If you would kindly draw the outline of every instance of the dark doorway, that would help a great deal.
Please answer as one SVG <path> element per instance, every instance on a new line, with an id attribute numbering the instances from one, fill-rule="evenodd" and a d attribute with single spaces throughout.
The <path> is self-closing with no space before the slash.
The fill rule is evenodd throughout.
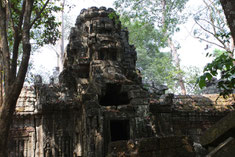
<path id="1" fill-rule="evenodd" d="M 100 96 L 99 98 L 100 102 L 100 105 L 105 106 L 115 106 L 129 104 L 130 102 L 130 101 L 128 97 L 128 93 L 126 92 L 122 92 L 121 89 L 122 86 L 118 84 L 107 84 L 106 87 L 105 95 L 104 96 Z"/>
<path id="2" fill-rule="evenodd" d="M 76 73 L 79 78 L 89 78 L 89 74 L 90 68 L 88 64 L 81 64 L 78 66 L 78 71 L 77 69 Z"/>
<path id="3" fill-rule="evenodd" d="M 127 140 L 131 139 L 130 138 L 130 127 L 129 120 L 110 120 L 110 131 L 111 141 Z"/>

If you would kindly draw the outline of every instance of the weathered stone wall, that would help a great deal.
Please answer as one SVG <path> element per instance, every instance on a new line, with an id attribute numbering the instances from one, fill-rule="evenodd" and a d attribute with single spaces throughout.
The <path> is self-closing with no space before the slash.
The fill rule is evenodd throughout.
<path id="1" fill-rule="evenodd" d="M 230 99 L 225 99 L 216 94 L 212 95 L 192 96 L 174 96 L 165 95 L 158 101 L 151 100 L 153 101 L 150 105 L 150 112 L 152 113 L 156 123 L 157 132 L 164 136 L 169 135 L 181 135 L 190 136 L 194 142 L 200 143 L 199 138 L 205 130 L 209 128 L 219 120 L 229 113 L 234 110 L 234 101 L 233 97 L 228 98 Z"/>
<path id="2" fill-rule="evenodd" d="M 144 88 L 141 82 L 141 77 L 135 66 L 136 58 L 136 52 L 133 46 L 128 43 L 128 32 L 121 29 L 121 25 L 117 18 L 109 18 L 109 14 L 115 12 L 111 9 L 93 7 L 86 10 L 82 10 L 76 21 L 75 27 L 72 28 L 66 54 L 65 52 L 64 68 L 59 77 L 59 84 L 52 84 L 46 85 L 41 83 L 41 78 L 38 76 L 34 87 L 28 87 L 23 90 L 18 102 L 13 124 L 11 130 L 10 149 L 9 156 L 21 156 L 48 157 L 52 156 L 59 157 L 78 157 L 103 157 L 108 155 L 115 156 L 121 151 L 128 156 L 133 152 L 135 157 L 168 156 L 179 153 L 183 156 L 194 156 L 194 151 L 192 147 L 192 142 L 198 142 L 198 136 L 206 129 L 233 109 L 234 101 L 215 101 L 214 98 L 201 96 L 175 96 L 171 94 L 164 94 L 166 88 L 160 89 L 151 93 Z M 126 149 L 126 143 L 134 142 L 135 149 L 131 150 Z M 122 148 L 119 143 L 125 144 Z M 116 150 L 116 145 L 121 148 Z"/>
<path id="3" fill-rule="evenodd" d="M 161 138 L 157 137 L 147 138 L 137 140 L 121 141 L 114 142 L 109 145 L 109 153 L 107 157 L 121 157 L 125 156 L 136 157 L 184 157 L 194 157 L 195 155 L 194 151 L 187 137 L 179 136 L 175 137 L 171 136 L 173 137 L 165 137 Z"/>
<path id="4" fill-rule="evenodd" d="M 78 122 L 77 115 L 79 114 L 79 110 L 76 107 L 76 100 L 73 100 L 72 104 L 67 98 L 65 103 L 64 93 L 58 91 L 58 85 L 46 85 L 38 84 L 34 87 L 25 87 L 22 91 L 19 99 L 17 104 L 16 111 L 11 129 L 9 147 L 10 149 L 9 156 L 29 157 L 56 156 L 72 156 L 74 151 L 78 152 L 80 151 L 77 142 L 76 126 Z"/>
<path id="5" fill-rule="evenodd" d="M 128 94 L 130 101 L 128 105 L 101 106 L 97 96 L 88 93 L 83 96 L 83 108 L 79 100 L 72 100 L 68 97 L 66 98 L 65 93 L 59 91 L 58 85 L 39 85 L 34 88 L 29 86 L 23 90 L 21 96 L 18 101 L 17 111 L 12 129 L 12 142 L 10 143 L 11 155 L 16 156 L 22 153 L 26 156 L 43 156 L 46 152 L 54 156 L 61 154 L 74 154 L 86 156 L 102 156 L 108 153 L 120 153 L 122 149 L 126 149 L 124 146 L 121 150 L 111 149 L 117 144 L 121 143 L 115 140 L 127 141 L 137 140 L 143 138 L 154 140 L 149 137 L 158 137 L 175 136 L 173 139 L 183 138 L 182 135 L 190 137 L 192 142 L 199 142 L 198 139 L 202 132 L 208 128 L 233 109 L 234 102 L 232 98 L 225 100 L 221 98 L 216 101 L 218 95 L 192 96 L 183 96 L 163 95 L 160 100 L 150 97 L 145 103 L 143 98 L 148 97 L 146 92 L 136 90 L 137 86 L 123 85 L 123 90 L 129 91 Z M 115 125 L 119 127 L 126 125 L 121 131 L 124 138 L 116 137 L 112 137 L 114 133 Z M 151 152 L 148 148 L 148 153 L 153 154 L 162 146 L 155 146 Z M 183 149 L 184 147 L 177 148 L 172 146 L 168 150 L 170 154 L 178 149 Z M 138 144 L 131 152 L 136 152 L 137 149 L 141 155 L 142 149 Z M 157 153 L 165 152 L 165 148 Z M 126 154 L 130 153 L 128 150 Z"/>

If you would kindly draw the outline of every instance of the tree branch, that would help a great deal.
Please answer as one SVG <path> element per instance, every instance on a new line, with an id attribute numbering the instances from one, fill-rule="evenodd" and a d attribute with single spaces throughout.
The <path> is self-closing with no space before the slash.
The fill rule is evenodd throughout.
<path id="1" fill-rule="evenodd" d="M 223 49 L 224 49 L 226 48 L 214 42 L 212 42 L 208 40 L 204 39 L 200 37 L 195 37 L 195 36 L 193 37 L 206 42 L 217 46 Z"/>
<path id="2" fill-rule="evenodd" d="M 212 17 L 213 13 L 213 10 L 210 5 L 207 4 L 205 0 L 202 1 L 206 4 L 206 5 L 208 9 L 208 11 L 210 12 L 210 16 L 209 20 L 210 18 L 212 28 L 214 33 L 212 34 L 217 34 L 217 33 L 214 22 L 214 18 Z"/>
<path id="3" fill-rule="evenodd" d="M 11 2 L 12 1 L 8 0 L 7 8 L 9 16 L 9 20 L 11 21 L 11 26 L 13 31 L 15 32 L 16 30 L 14 22 L 12 15 L 11 6 Z"/>
<path id="4" fill-rule="evenodd" d="M 201 24 L 199 24 L 197 20 L 194 20 L 195 22 L 201 29 L 210 34 L 213 36 L 214 36 L 214 34 L 208 30 L 204 28 Z"/>
<path id="5" fill-rule="evenodd" d="M 211 22 L 205 19 L 200 19 L 197 21 L 201 20 L 199 21 L 204 21 L 210 25 L 214 25 L 213 26 L 214 27 L 220 30 L 220 31 L 225 33 L 224 29 L 223 29 L 212 24 Z"/>
<path id="6" fill-rule="evenodd" d="M 5 76 L 5 89 L 7 90 L 10 86 L 11 79 L 10 72 L 10 55 L 8 42 L 7 37 L 7 23 L 6 6 L 4 8 L 3 3 L 1 0 L 0 7 L 0 50 L 2 54 L 3 68 Z"/>
<path id="7" fill-rule="evenodd" d="M 224 47 L 225 49 L 226 47 L 225 43 L 216 36 L 217 35 L 213 33 L 206 29 L 200 24 L 199 24 L 197 20 L 194 20 L 199 27 L 206 32 L 210 34 L 221 43 Z"/>
<path id="8" fill-rule="evenodd" d="M 35 18 L 30 25 L 30 27 L 31 29 L 34 24 L 40 17 L 43 11 L 44 11 L 50 0 L 47 0 L 46 2 L 40 11 L 36 16 Z"/>
<path id="9" fill-rule="evenodd" d="M 133 7 L 131 8 L 133 8 L 137 6 L 145 0 L 140 0 L 136 3 L 135 3 Z"/>
<path id="10" fill-rule="evenodd" d="M 212 3 L 210 4 L 213 5 L 217 13 L 218 16 L 219 14 L 220 20 L 223 20 L 224 22 L 225 23 L 226 23 L 227 26 L 229 27 L 227 23 L 228 22 L 225 22 L 224 19 L 226 17 L 222 17 L 220 12 L 216 6 L 215 3 L 210 0 L 208 0 Z"/>
<path id="11" fill-rule="evenodd" d="M 14 81 L 16 77 L 17 65 L 17 61 L 19 53 L 19 46 L 22 39 L 21 34 L 20 36 L 18 28 L 15 32 L 14 39 L 13 51 L 13 55 L 11 65 L 11 69 L 12 81 Z"/>
<path id="12" fill-rule="evenodd" d="M 26 0 L 24 16 L 24 20 L 22 36 L 23 51 L 22 60 L 20 65 L 18 74 L 17 75 L 16 80 L 14 83 L 14 89 L 16 89 L 17 94 L 20 93 L 21 89 L 22 89 L 26 74 L 28 67 L 29 60 L 31 51 L 30 36 L 30 31 L 31 27 L 30 22 L 32 11 L 34 0 Z"/>
<path id="13" fill-rule="evenodd" d="M 172 4 L 169 9 L 170 10 L 176 9 L 174 8 L 174 4 L 175 4 L 177 0 L 175 0 L 170 4 Z"/>
<path id="14" fill-rule="evenodd" d="M 22 9 L 19 20 L 19 25 L 17 26 L 21 29 L 23 21 L 23 18 L 25 10 L 26 1 L 24 0 L 22 5 Z"/>
<path id="15" fill-rule="evenodd" d="M 21 30 L 22 32 L 23 16 L 25 11 L 25 7 L 26 1 L 24 0 L 22 6 L 21 15 L 20 13 L 19 23 L 16 29 L 14 37 L 15 41 L 14 39 L 13 52 L 13 54 L 11 67 L 11 71 L 13 79 L 13 81 L 16 77 L 17 65 L 17 61 L 19 53 L 19 47 L 20 43 L 22 40 L 22 34 Z"/>

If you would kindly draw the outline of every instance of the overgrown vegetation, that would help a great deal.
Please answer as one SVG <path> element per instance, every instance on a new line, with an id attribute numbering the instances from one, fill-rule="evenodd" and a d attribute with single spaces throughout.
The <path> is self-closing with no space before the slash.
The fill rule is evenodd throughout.
<path id="1" fill-rule="evenodd" d="M 199 9 L 198 13 L 194 16 L 195 22 L 198 27 L 194 29 L 194 33 L 195 37 L 202 41 L 207 43 L 208 47 L 215 46 L 221 49 L 216 49 L 212 52 L 206 53 L 207 57 L 213 57 L 213 61 L 207 64 L 203 70 L 204 74 L 198 79 L 198 83 L 200 88 L 204 88 L 208 82 L 210 82 L 214 78 L 218 78 L 217 87 L 221 91 L 220 95 L 226 96 L 231 93 L 232 93 L 235 88 L 235 70 L 234 47 L 235 49 L 234 43 L 234 39 L 231 35 L 231 32 L 229 28 L 229 23 L 227 23 L 224 12 L 219 0 L 212 1 L 210 0 L 203 0 L 204 6 Z"/>
<path id="2" fill-rule="evenodd" d="M 116 0 L 115 5 L 118 12 L 120 13 L 121 17 L 122 24 L 128 28 L 130 34 L 129 39 L 130 39 L 130 43 L 135 45 L 138 55 L 137 66 L 142 72 L 144 81 L 153 84 L 163 84 L 168 86 L 171 92 L 182 94 L 190 93 L 191 94 L 198 94 L 200 90 L 195 84 L 197 77 L 188 77 L 190 70 L 186 70 L 182 68 L 179 56 L 178 50 L 180 46 L 178 42 L 173 40 L 174 34 L 180 30 L 179 26 L 187 21 L 187 17 L 182 12 L 188 0 L 173 0 L 175 1 L 163 0 L 153 1 L 149 0 L 145 1 L 139 0 Z M 197 72 L 198 73 L 194 75 L 199 75 L 199 70 L 195 70 L 194 73 Z"/>

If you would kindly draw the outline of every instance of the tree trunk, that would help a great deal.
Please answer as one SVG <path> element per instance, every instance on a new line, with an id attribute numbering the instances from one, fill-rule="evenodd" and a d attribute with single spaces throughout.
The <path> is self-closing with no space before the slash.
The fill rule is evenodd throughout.
<path id="1" fill-rule="evenodd" d="M 8 148 L 7 150 L 8 143 L 9 131 L 13 116 L 12 116 L 15 110 L 16 103 L 18 98 L 16 94 L 15 96 L 16 93 L 12 95 L 12 90 L 8 92 L 7 92 L 4 97 L 3 104 L 0 108 L 0 140 L 0 157 L 7 157 L 8 155 Z"/>
<path id="2" fill-rule="evenodd" d="M 167 16 L 165 12 L 166 12 L 166 0 L 162 0 L 162 24 L 163 30 L 166 30 L 165 33 L 165 37 L 167 38 L 168 46 L 170 47 L 172 56 L 172 60 L 177 69 L 177 71 L 181 71 L 180 65 L 180 61 L 179 56 L 177 50 L 177 49 L 172 41 L 172 39 L 170 38 L 168 33 L 166 28 L 165 28 L 167 24 L 166 23 L 166 16 Z M 181 89 L 181 93 L 182 95 L 186 95 L 186 89 L 184 84 L 183 77 L 181 73 L 180 72 L 177 76 L 177 80 Z"/>
<path id="3" fill-rule="evenodd" d="M 62 1 L 62 5 L 61 20 L 61 41 L 60 50 L 61 50 L 59 55 L 58 56 L 58 62 L 59 72 L 62 72 L 63 68 L 63 64 L 64 50 L 64 36 L 65 32 L 64 23 L 64 14 L 65 4 L 65 0 Z"/>
<path id="4" fill-rule="evenodd" d="M 177 76 L 177 80 L 181 89 L 181 93 L 182 95 L 186 95 L 186 90 L 185 85 L 183 79 L 183 77 L 180 71 L 181 71 L 180 63 L 179 54 L 178 55 L 177 50 L 172 41 L 169 37 L 168 39 L 168 44 L 171 49 L 172 58 L 173 62 L 174 63 L 176 68 L 179 73 Z"/>
<path id="5" fill-rule="evenodd" d="M 30 21 L 32 10 L 33 0 L 25 0 L 25 8 L 23 16 L 24 21 L 23 25 L 22 38 L 23 51 L 21 63 L 18 71 L 17 76 L 13 76 L 13 73 L 11 73 L 11 69 L 17 69 L 12 65 L 14 64 L 10 65 L 11 58 L 10 51 L 8 44 L 8 39 L 7 30 L 9 29 L 7 23 L 6 24 L 7 19 L 6 10 L 7 5 L 3 6 L 1 1 L 0 3 L 0 49 L 1 61 L 3 61 L 2 66 L 4 73 L 4 88 L 3 102 L 0 108 L 0 157 L 8 157 L 8 143 L 10 128 L 14 114 L 15 109 L 17 101 L 23 87 L 24 82 L 26 74 L 28 68 L 28 64 L 30 56 L 31 49 L 30 40 Z M 15 36 L 14 40 L 21 40 L 19 36 Z"/>
<path id="6" fill-rule="evenodd" d="M 231 50 L 232 52 L 231 56 L 233 59 L 234 55 L 234 49 L 235 33 L 235 0 L 220 0 L 222 6 L 227 20 L 228 25 L 230 29 L 232 37 L 232 46 Z M 235 60 L 233 63 L 235 67 Z"/>
<path id="7" fill-rule="evenodd" d="M 4 70 L 2 69 L 2 63 L 0 59 L 0 108 L 3 103 L 3 72 L 2 72 Z M 1 59 L 1 58 L 0 58 Z"/>
<path id="8" fill-rule="evenodd" d="M 220 0 L 221 3 L 226 17 L 229 27 L 231 31 L 231 34 L 234 41 L 235 39 L 235 0 Z"/>

